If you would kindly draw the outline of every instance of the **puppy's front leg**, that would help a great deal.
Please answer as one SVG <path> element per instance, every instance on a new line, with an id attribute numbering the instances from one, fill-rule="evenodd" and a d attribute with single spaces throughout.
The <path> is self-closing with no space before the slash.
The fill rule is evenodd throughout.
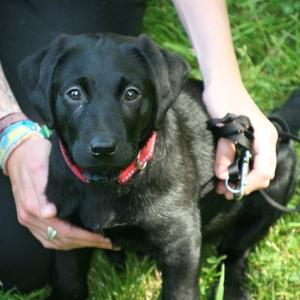
<path id="1" fill-rule="evenodd" d="M 91 248 L 84 248 L 80 249 L 76 249 L 68 251 L 56 251 L 55 264 L 54 281 L 53 292 L 50 299 L 57 300 L 84 300 L 88 297 L 87 282 L 87 275 L 92 255 L 93 249 Z"/>
<path id="2" fill-rule="evenodd" d="M 171 241 L 166 245 L 160 258 L 160 263 L 162 274 L 163 283 L 162 290 L 162 298 L 165 300 L 199 300 L 199 279 L 200 257 L 201 238 L 200 237 L 200 226 L 193 228 L 191 233 L 191 223 L 188 227 L 188 233 L 186 230 L 178 231 L 181 235 L 180 239 Z"/>

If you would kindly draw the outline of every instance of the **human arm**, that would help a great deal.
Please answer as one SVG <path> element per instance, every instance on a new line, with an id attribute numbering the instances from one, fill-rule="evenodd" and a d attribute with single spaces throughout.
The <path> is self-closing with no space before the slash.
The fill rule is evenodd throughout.
<path id="1" fill-rule="evenodd" d="M 13 94 L 5 77 L 3 69 L 1 63 L 0 64 L 0 100 L 1 98 L 0 105 L 0 118 L 4 117 L 6 115 L 11 114 L 9 113 L 21 112 L 21 111 Z"/>
<path id="2" fill-rule="evenodd" d="M 54 205 L 48 201 L 44 193 L 47 181 L 49 157 L 51 146 L 49 141 L 35 135 L 27 139 L 14 150 L 8 159 L 7 164 L 7 169 L 11 184 L 15 200 L 18 218 L 19 222 L 28 228 L 35 237 L 47 248 L 62 249 L 69 249 L 81 247 L 88 247 L 111 248 L 111 242 L 97 234 L 92 233 L 75 227 L 55 217 L 56 213 L 56 209 Z M 21 111 L 5 77 L 2 67 L 0 62 L 0 118 L 12 113 L 17 113 Z M 48 241 L 47 236 L 48 225 L 52 227 L 58 232 L 58 237 L 52 241 Z"/>
<path id="3" fill-rule="evenodd" d="M 229 112 L 239 115 L 245 115 L 249 117 L 254 128 L 254 134 L 255 138 L 253 147 L 254 155 L 254 163 L 252 171 L 249 174 L 247 180 L 248 184 L 245 191 L 246 194 L 258 189 L 265 188 L 269 185 L 271 179 L 274 177 L 276 165 L 276 150 L 277 134 L 276 130 L 256 105 L 247 91 L 242 81 L 236 57 L 234 52 L 225 0 L 189 0 L 185 1 L 177 0 L 173 0 L 175 6 L 186 30 L 195 49 L 203 77 L 205 89 L 203 95 L 203 99 L 209 114 L 213 118 L 220 118 L 225 116 Z M 215 163 L 215 171 L 216 175 L 220 180 L 224 180 L 228 175 L 228 168 L 234 160 L 235 150 L 233 143 L 225 139 L 220 139 L 217 146 L 217 151 Z M 218 193 L 224 193 L 227 198 L 232 198 L 232 194 L 227 191 L 223 183 L 219 183 L 218 188 Z"/>

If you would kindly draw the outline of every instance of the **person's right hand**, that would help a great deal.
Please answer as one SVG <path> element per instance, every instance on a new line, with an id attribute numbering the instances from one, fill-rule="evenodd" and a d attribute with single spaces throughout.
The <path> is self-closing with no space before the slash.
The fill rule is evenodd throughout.
<path id="1" fill-rule="evenodd" d="M 84 247 L 95 247 L 107 249 L 112 249 L 112 244 L 110 240 L 98 234 L 81 229 L 55 217 L 57 212 L 55 205 L 47 200 L 45 193 L 45 189 L 47 182 L 49 158 L 51 147 L 51 143 L 47 140 L 36 136 L 32 136 L 15 149 L 7 161 L 7 171 L 10 179 L 15 200 L 18 218 L 19 222 L 28 228 L 31 232 L 42 244 L 46 248 L 65 250 Z M 47 232 L 49 225 L 57 231 L 57 237 L 50 242 L 47 237 Z"/>
<path id="2" fill-rule="evenodd" d="M 242 83 L 234 81 L 231 83 L 223 81 L 207 88 L 204 93 L 204 102 L 209 113 L 212 118 L 222 118 L 229 112 L 238 115 L 246 115 L 250 120 L 254 130 L 253 155 L 253 166 L 246 178 L 247 183 L 244 195 L 248 195 L 254 191 L 267 188 L 274 177 L 277 163 L 276 151 L 276 147 L 278 136 L 277 132 L 274 126 L 260 110 L 250 96 Z M 227 199 L 233 199 L 233 194 L 225 188 L 224 180 L 230 175 L 228 170 L 235 158 L 235 146 L 233 142 L 228 139 L 220 138 L 217 144 L 215 164 L 215 171 L 216 177 L 220 180 L 217 185 L 217 193 L 224 194 Z"/>

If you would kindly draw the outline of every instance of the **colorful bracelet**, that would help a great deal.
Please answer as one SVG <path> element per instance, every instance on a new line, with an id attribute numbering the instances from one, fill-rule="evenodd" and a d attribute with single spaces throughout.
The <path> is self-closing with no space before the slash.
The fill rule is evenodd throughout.
<path id="1" fill-rule="evenodd" d="M 36 123 L 27 119 L 14 123 L 5 129 L 0 135 L 0 166 L 3 170 L 3 173 L 6 174 L 6 163 L 9 157 L 16 148 L 26 140 L 33 135 L 37 135 L 43 138 L 49 138 L 51 135 L 51 131 L 45 126 L 41 127 Z"/>

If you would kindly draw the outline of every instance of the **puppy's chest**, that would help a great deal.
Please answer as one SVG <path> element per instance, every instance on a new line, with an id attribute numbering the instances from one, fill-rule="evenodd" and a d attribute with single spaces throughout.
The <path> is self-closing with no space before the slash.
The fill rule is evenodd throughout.
<path id="1" fill-rule="evenodd" d="M 120 228 L 136 225 L 144 212 L 138 209 L 134 199 L 128 195 L 119 195 L 111 192 L 109 193 L 105 191 L 98 191 L 95 193 L 87 193 L 85 199 L 78 208 L 79 215 L 83 226 L 95 232 L 102 233 L 107 229 Z"/>

